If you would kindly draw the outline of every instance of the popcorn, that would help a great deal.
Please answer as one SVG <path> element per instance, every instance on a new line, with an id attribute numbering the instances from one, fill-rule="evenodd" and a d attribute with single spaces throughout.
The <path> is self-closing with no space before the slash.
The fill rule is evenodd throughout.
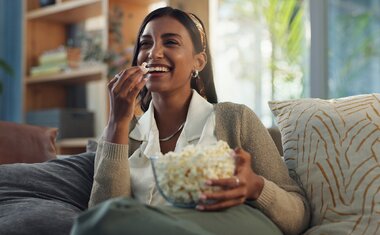
<path id="1" fill-rule="evenodd" d="M 228 144 L 223 141 L 218 141 L 215 145 L 209 146 L 196 146 L 192 145 L 186 146 L 182 152 L 178 153 L 170 152 L 153 159 L 152 163 L 157 185 L 164 197 L 169 201 L 176 205 L 195 205 L 198 201 L 201 194 L 207 192 L 213 192 L 221 190 L 220 187 L 205 185 L 206 180 L 211 179 L 231 178 L 234 174 L 235 168 L 235 162 L 233 157 L 233 150 L 229 148 Z"/>
<path id="2" fill-rule="evenodd" d="M 148 73 L 149 69 L 147 68 L 147 64 L 148 63 L 144 62 L 139 66 L 140 68 L 143 72 L 143 74 L 144 74 Z"/>

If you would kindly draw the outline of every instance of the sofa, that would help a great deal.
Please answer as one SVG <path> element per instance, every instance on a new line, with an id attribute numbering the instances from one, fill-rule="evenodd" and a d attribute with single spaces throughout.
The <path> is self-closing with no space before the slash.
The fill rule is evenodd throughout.
<path id="1" fill-rule="evenodd" d="M 57 129 L 5 122 L 0 121 L 0 235 L 68 235 L 74 220 L 79 213 L 86 209 L 92 185 L 94 152 L 89 152 L 63 158 L 57 158 L 55 151 L 55 139 L 57 135 Z"/>
<path id="2" fill-rule="evenodd" d="M 0 234 L 9 235 L 53 235 L 66 235 L 70 233 L 71 226 L 78 214 L 86 209 L 92 185 L 93 173 L 93 167 L 96 145 L 89 141 L 88 152 L 71 156 L 59 157 L 55 154 L 55 139 L 57 135 L 57 129 L 0 121 Z M 277 128 L 268 128 L 276 142 L 281 146 L 280 135 Z"/>
<path id="3" fill-rule="evenodd" d="M 277 122 L 277 127 L 268 129 L 288 168 L 296 172 L 308 198 L 312 211 L 310 227 L 304 234 L 380 234 L 380 94 L 369 94 L 330 100 L 314 99 L 304 99 L 268 102 Z M 33 234 L 68 234 L 75 218 L 86 209 L 92 185 L 94 152 L 90 147 L 88 152 L 63 158 L 55 158 L 54 149 L 55 129 L 37 127 L 19 124 L 0 122 L 0 162 L 5 164 L 0 165 L 0 234 L 14 235 Z M 31 146 L 40 146 L 32 150 Z M 11 140 L 8 133 L 13 133 Z"/>

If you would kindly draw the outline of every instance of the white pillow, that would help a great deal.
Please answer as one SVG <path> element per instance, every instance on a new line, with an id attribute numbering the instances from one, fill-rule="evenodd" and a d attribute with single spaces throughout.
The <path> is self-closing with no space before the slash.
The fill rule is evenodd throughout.
<path id="1" fill-rule="evenodd" d="M 305 234 L 380 234 L 380 94 L 369 94 L 328 100 L 316 99 L 303 99 L 283 101 L 273 101 L 268 103 L 276 119 L 281 132 L 284 151 L 284 156 L 287 166 L 298 173 L 309 200 L 312 211 L 311 229 Z"/>

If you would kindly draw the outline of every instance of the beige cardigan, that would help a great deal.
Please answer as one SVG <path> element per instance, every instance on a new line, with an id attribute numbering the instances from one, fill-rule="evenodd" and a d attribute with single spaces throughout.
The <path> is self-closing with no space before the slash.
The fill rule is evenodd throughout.
<path id="1" fill-rule="evenodd" d="M 231 148 L 240 147 L 250 153 L 252 157 L 252 168 L 256 174 L 261 175 L 265 181 L 263 191 L 257 200 L 251 203 L 265 214 L 286 234 L 298 234 L 308 227 L 309 219 L 309 207 L 304 193 L 294 180 L 290 177 L 286 166 L 282 160 L 274 143 L 266 129 L 252 110 L 245 106 L 231 103 L 220 103 L 214 105 L 216 119 L 215 134 L 217 139 L 226 141 Z M 107 199 L 120 196 L 131 196 L 130 178 L 128 158 L 139 146 L 141 142 L 131 139 L 129 141 L 129 145 L 121 145 L 105 142 L 101 137 L 95 159 L 95 166 L 94 181 L 89 204 L 90 207 L 95 205 Z M 134 120 L 131 126 L 132 131 L 137 121 L 136 120 Z"/>

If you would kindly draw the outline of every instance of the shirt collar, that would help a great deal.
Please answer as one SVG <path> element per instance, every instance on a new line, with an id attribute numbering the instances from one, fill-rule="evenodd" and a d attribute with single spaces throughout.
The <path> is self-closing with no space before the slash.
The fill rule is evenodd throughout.
<path id="1" fill-rule="evenodd" d="M 202 97 L 194 90 L 193 90 L 188 112 L 185 123 L 184 128 L 184 136 L 188 142 L 198 138 L 200 138 L 203 130 L 204 124 L 209 116 L 213 111 L 213 105 L 211 104 Z M 153 103 L 151 102 L 148 109 L 141 117 L 138 121 L 134 129 L 130 133 L 130 138 L 140 141 L 148 141 L 150 131 L 152 127 L 152 123 L 155 123 L 154 116 L 154 110 Z"/>
<path id="2" fill-rule="evenodd" d="M 148 110 L 139 118 L 134 129 L 130 132 L 129 137 L 138 141 L 147 141 L 149 136 L 149 133 L 151 129 L 151 124 L 153 120 L 154 122 L 154 109 L 153 104 L 154 103 L 150 102 Z"/>
<path id="3" fill-rule="evenodd" d="M 184 127 L 184 131 L 187 141 L 191 141 L 195 139 L 200 138 L 201 135 L 205 124 L 209 116 L 213 111 L 213 105 L 211 104 L 194 90 L 193 89 L 193 93 L 191 101 L 189 107 L 188 113 L 186 118 L 186 122 Z"/>

